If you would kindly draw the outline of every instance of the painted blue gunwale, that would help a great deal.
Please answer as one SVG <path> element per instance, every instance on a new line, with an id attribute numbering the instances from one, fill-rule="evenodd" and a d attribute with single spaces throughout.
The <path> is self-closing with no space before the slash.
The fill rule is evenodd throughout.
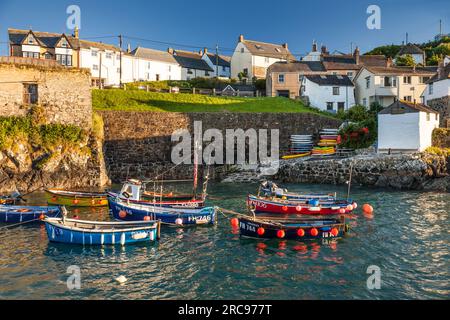
<path id="1" fill-rule="evenodd" d="M 160 220 L 163 224 L 167 224 L 179 226 L 209 224 L 215 224 L 217 220 L 217 210 L 213 207 L 208 207 L 200 209 L 196 209 L 186 208 L 175 210 L 171 208 L 165 208 L 136 204 L 128 204 L 122 201 L 116 199 L 110 198 L 109 201 L 110 212 L 114 219 L 122 221 L 143 221 L 147 216 L 151 220 Z M 120 217 L 120 212 L 122 211 L 126 213 L 125 217 Z"/>
<path id="2" fill-rule="evenodd" d="M 47 218 L 44 220 L 49 242 L 83 245 L 123 245 L 132 244 L 140 242 L 153 242 L 159 239 L 159 221 L 123 222 L 95 222 L 70 219 Z"/>
<path id="3" fill-rule="evenodd" d="M 0 205 L 0 223 L 17 223 L 30 222 L 35 220 L 39 223 L 39 219 L 42 215 L 50 217 L 57 217 L 61 215 L 61 208 L 56 206 L 18 206 L 4 205 Z"/>

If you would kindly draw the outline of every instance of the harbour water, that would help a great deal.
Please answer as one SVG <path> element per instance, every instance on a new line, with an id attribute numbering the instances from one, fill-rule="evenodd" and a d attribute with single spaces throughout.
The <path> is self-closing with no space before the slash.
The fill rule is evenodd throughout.
<path id="1" fill-rule="evenodd" d="M 350 234 L 336 242 L 325 244 L 313 242 L 305 243 L 290 241 L 262 241 L 240 238 L 238 231 L 232 229 L 227 219 L 220 214 L 218 226 L 178 229 L 164 226 L 159 244 L 143 244 L 125 247 L 84 247 L 49 243 L 43 225 L 19 227 L 0 231 L 0 299 L 300 299 L 450 299 L 449 264 L 449 227 L 450 195 L 446 193 L 399 192 L 354 187 L 351 196 L 360 204 L 369 203 L 376 209 L 372 216 L 364 215 L 359 208 L 349 222 L 353 228 Z M 210 189 L 209 204 L 244 212 L 246 194 L 256 191 L 255 184 L 213 184 Z M 87 208 L 69 212 L 89 220 L 109 220 L 108 208 Z M 81 289 L 69 291 L 66 283 L 68 266 L 78 266 L 81 270 Z M 381 271 L 381 289 L 367 289 L 368 266 L 378 266 Z M 336 191 L 335 186 L 313 185 L 286 185 L 292 191 Z M 29 197 L 29 203 L 42 204 L 45 200 L 43 193 Z M 129 280 L 120 286 L 114 279 L 122 274 Z M 346 187 L 337 187 L 338 193 L 345 197 Z"/>

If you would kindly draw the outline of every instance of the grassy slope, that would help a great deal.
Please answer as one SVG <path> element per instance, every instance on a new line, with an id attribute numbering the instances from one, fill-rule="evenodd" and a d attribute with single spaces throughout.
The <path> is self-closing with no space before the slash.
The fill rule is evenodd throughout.
<path id="1" fill-rule="evenodd" d="M 216 97 L 200 95 L 159 93 L 140 91 L 125 91 L 116 89 L 110 90 L 93 90 L 92 94 L 94 110 L 146 111 L 161 112 L 218 112 L 222 111 L 235 112 L 309 112 L 332 117 L 332 115 L 306 106 L 299 102 L 284 98 L 240 98 Z"/>

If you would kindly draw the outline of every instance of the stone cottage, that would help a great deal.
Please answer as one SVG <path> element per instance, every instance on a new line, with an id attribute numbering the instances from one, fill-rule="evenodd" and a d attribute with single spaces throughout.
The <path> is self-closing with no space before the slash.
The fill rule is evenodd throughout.
<path id="1" fill-rule="evenodd" d="M 0 57 L 0 116 L 24 116 L 28 114 L 32 106 L 37 105 L 42 106 L 48 123 L 73 124 L 88 130 L 92 124 L 92 106 L 90 86 L 90 74 L 89 70 L 74 68 L 67 69 L 61 66 L 57 61 L 18 57 Z"/>

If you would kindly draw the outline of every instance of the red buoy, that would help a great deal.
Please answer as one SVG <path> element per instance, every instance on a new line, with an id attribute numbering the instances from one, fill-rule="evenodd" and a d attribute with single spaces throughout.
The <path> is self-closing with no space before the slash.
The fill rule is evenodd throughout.
<path id="1" fill-rule="evenodd" d="M 231 222 L 231 226 L 234 227 L 238 227 L 239 225 L 239 220 L 237 218 L 233 218 L 229 221 Z"/>
<path id="2" fill-rule="evenodd" d="M 288 211 L 288 207 L 287 206 L 283 206 L 282 209 L 284 212 Z"/>
<path id="3" fill-rule="evenodd" d="M 343 208 L 339 209 L 339 211 L 340 214 L 345 214 L 346 212 L 347 211 Z"/>
<path id="4" fill-rule="evenodd" d="M 42 213 L 39 217 L 40 220 L 44 220 L 45 219 L 45 215 L 43 214 Z"/>
<path id="5" fill-rule="evenodd" d="M 283 230 L 279 230 L 277 233 L 277 237 L 280 238 L 284 238 L 285 236 L 285 231 Z"/>
<path id="6" fill-rule="evenodd" d="M 74 199 L 73 202 L 73 204 L 79 204 L 79 200 L 78 199 Z"/>
<path id="7" fill-rule="evenodd" d="M 338 236 L 339 232 L 340 231 L 336 228 L 334 228 L 331 230 L 331 234 L 335 237 Z"/>
<path id="8" fill-rule="evenodd" d="M 127 214 L 125 211 L 121 210 L 119 213 L 119 217 L 122 219 L 126 218 Z"/>
<path id="9" fill-rule="evenodd" d="M 302 237 L 306 234 L 305 233 L 304 229 L 300 229 L 297 231 L 297 235 L 300 237 Z"/>
<path id="10" fill-rule="evenodd" d="M 316 237 L 319 233 L 317 229 L 316 228 L 312 228 L 310 231 L 311 236 Z"/>
<path id="11" fill-rule="evenodd" d="M 372 214 L 373 212 L 374 211 L 372 206 L 368 204 L 364 204 L 362 207 L 363 212 L 367 214 Z"/>
<path id="12" fill-rule="evenodd" d="M 257 229 L 257 233 L 259 236 L 263 236 L 265 232 L 265 229 L 261 227 Z"/>

